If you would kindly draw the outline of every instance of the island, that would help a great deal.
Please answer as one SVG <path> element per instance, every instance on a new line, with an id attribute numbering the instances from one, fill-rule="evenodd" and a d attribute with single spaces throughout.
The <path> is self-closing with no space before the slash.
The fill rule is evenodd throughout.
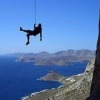
<path id="1" fill-rule="evenodd" d="M 85 62 L 89 61 L 90 59 L 95 57 L 95 51 L 91 50 L 83 49 L 81 50 L 73 50 L 59 51 L 55 53 L 52 53 L 52 54 L 45 51 L 38 53 L 34 54 L 36 53 L 28 53 L 30 54 L 26 53 L 25 55 L 25 53 L 19 56 L 16 60 L 16 62 L 28 62 L 28 63 L 30 62 L 34 64 L 34 65 L 45 66 L 67 66 L 71 64 L 71 65 L 76 62 L 84 63 Z"/>
<path id="2" fill-rule="evenodd" d="M 38 80 L 43 81 L 56 81 L 61 82 L 61 80 L 62 80 L 66 77 L 62 75 L 53 70 L 51 70 L 47 73 L 48 74 L 44 76 L 38 79 Z"/>

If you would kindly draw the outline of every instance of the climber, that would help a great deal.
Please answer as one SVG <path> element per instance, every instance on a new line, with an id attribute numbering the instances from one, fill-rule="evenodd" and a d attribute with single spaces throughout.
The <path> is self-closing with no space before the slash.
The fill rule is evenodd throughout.
<path id="1" fill-rule="evenodd" d="M 40 24 L 38 24 L 37 28 L 35 23 L 34 25 L 34 30 L 25 30 L 21 28 L 23 27 L 20 27 L 20 31 L 26 32 L 27 33 L 26 37 L 27 35 L 27 41 L 26 45 L 28 45 L 30 43 L 29 40 L 31 38 L 28 38 L 32 35 L 35 36 L 40 33 L 40 41 L 42 41 L 42 25 Z"/>

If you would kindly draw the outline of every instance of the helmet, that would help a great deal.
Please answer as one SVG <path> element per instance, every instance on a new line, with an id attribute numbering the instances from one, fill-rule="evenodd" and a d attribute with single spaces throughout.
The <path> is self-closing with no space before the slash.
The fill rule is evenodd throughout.
<path id="1" fill-rule="evenodd" d="M 38 26 L 41 27 L 42 26 L 39 22 Z"/>

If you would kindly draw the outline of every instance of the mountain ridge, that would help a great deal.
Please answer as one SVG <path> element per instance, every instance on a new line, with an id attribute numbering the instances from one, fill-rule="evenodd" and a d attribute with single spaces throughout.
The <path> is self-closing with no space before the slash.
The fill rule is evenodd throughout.
<path id="1" fill-rule="evenodd" d="M 68 63 L 77 62 L 82 62 L 90 60 L 90 59 L 95 57 L 95 51 L 86 49 L 81 49 L 83 50 L 71 50 L 61 51 L 54 53 L 49 53 L 45 51 L 38 53 L 34 54 L 36 53 L 31 54 L 31 53 L 29 54 L 27 53 L 20 56 L 18 58 L 16 61 L 19 62 L 31 62 L 35 65 L 48 66 L 55 66 L 53 65 L 58 66 L 66 66 L 70 64 Z"/>

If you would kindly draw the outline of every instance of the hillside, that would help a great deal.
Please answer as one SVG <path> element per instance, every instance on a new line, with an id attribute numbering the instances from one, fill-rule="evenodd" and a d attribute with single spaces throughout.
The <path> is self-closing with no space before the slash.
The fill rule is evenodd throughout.
<path id="1" fill-rule="evenodd" d="M 64 85 L 61 86 L 55 89 L 48 90 L 44 90 L 39 92 L 33 93 L 29 96 L 21 98 L 23 99 L 21 100 L 84 100 L 89 96 L 91 84 L 93 75 L 94 64 L 94 60 L 91 60 L 88 64 L 86 69 L 84 73 L 76 75 L 70 77 L 66 77 L 61 80 L 61 81 Z"/>
<path id="2" fill-rule="evenodd" d="M 53 65 L 62 66 L 66 66 L 70 64 L 72 62 L 83 62 L 89 60 L 95 56 L 95 51 L 83 49 L 84 50 L 73 50 L 61 51 L 51 54 L 47 52 L 44 51 L 36 54 L 24 54 L 18 57 L 19 58 L 15 61 L 20 62 L 31 62 L 35 65 L 51 66 Z"/>

